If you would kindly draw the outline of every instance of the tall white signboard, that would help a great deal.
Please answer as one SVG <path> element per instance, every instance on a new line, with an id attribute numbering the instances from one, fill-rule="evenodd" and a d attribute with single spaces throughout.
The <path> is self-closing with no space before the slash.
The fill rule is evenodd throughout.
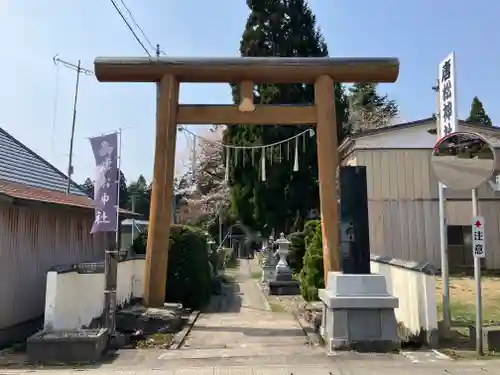
<path id="1" fill-rule="evenodd" d="M 457 126 L 457 114 L 456 91 L 455 55 L 453 52 L 445 58 L 439 65 L 439 91 L 440 95 L 439 120 L 439 132 L 438 136 L 441 138 L 451 133 L 458 131 Z"/>
<path id="2" fill-rule="evenodd" d="M 472 218 L 472 250 L 474 258 L 485 258 L 485 244 L 484 221 L 484 217 L 480 216 L 476 216 Z"/>

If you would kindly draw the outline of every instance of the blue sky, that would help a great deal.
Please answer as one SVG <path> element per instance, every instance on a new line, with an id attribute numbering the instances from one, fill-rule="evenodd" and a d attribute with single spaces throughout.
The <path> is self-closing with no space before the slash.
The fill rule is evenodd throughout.
<path id="1" fill-rule="evenodd" d="M 481 99 L 494 123 L 500 124 L 499 96 L 495 89 L 499 84 L 500 50 L 497 39 L 500 34 L 500 1 L 484 0 L 475 4 L 463 1 L 441 0 L 402 1 L 398 0 L 363 1 L 333 0 L 309 0 L 327 42 L 331 56 L 352 57 L 399 57 L 401 64 L 401 74 L 397 83 L 379 87 L 401 105 L 401 119 L 410 121 L 429 116 L 434 112 L 435 100 L 431 87 L 436 80 L 438 63 L 452 50 L 456 51 L 459 118 L 466 118 L 474 94 Z M 135 40 L 108 0 L 0 0 L 0 34 L 2 38 L 0 53 L 0 126 L 61 169 L 66 170 L 72 111 L 75 72 L 61 67 L 58 74 L 51 58 L 58 53 L 65 60 L 76 62 L 80 58 L 84 67 L 92 69 L 95 56 L 143 56 L 144 52 Z M 155 89 L 153 84 L 100 84 L 92 77 L 82 76 L 76 126 L 74 164 L 76 181 L 82 181 L 93 172 L 93 159 L 87 137 L 124 128 L 122 168 L 130 180 L 140 173 L 151 179 L 153 159 L 155 106 Z M 159 43 L 164 51 L 171 56 L 237 56 L 240 38 L 248 13 L 245 0 L 125 0 L 153 44 Z M 228 85 L 194 84 L 181 87 L 181 103 L 230 103 Z M 185 139 L 180 135 L 177 153 L 187 155 Z M 58 88 L 56 96 L 56 75 L 58 79 Z"/>

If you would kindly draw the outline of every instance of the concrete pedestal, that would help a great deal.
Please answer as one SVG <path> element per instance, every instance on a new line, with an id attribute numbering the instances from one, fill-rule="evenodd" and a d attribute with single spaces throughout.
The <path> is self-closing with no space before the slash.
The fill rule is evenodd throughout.
<path id="1" fill-rule="evenodd" d="M 94 362 L 100 359 L 107 347 L 108 341 L 108 329 L 83 329 L 76 331 L 64 331 L 46 332 L 42 331 L 28 338 L 27 343 L 27 354 L 30 362 L 51 363 L 69 363 Z"/>
<path id="2" fill-rule="evenodd" d="M 377 274 L 364 275 L 344 274 L 336 272 L 330 272 L 328 276 L 327 289 L 319 289 L 319 297 L 323 304 L 323 312 L 321 333 L 330 350 L 349 350 L 387 352 L 400 348 L 400 342 L 397 332 L 397 323 L 395 317 L 394 309 L 398 307 L 398 299 L 388 294 L 385 277 Z"/>
<path id="3" fill-rule="evenodd" d="M 262 267 L 262 274 L 261 281 L 266 283 L 270 281 L 275 279 L 276 273 L 276 266 L 274 265 L 266 265 Z"/>
<path id="4" fill-rule="evenodd" d="M 300 294 L 300 287 L 299 282 L 293 279 L 291 271 L 286 267 L 279 267 L 279 264 L 276 268 L 276 275 L 274 280 L 269 281 L 269 295 L 296 295 Z"/>

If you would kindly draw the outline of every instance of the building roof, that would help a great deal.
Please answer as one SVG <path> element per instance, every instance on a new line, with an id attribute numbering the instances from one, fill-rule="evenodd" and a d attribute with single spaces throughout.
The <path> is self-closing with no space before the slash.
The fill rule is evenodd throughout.
<path id="1" fill-rule="evenodd" d="M 344 150 L 349 146 L 352 145 L 355 140 L 360 138 L 372 136 L 410 128 L 420 126 L 432 126 L 427 130 L 431 133 L 436 134 L 435 123 L 435 118 L 431 117 L 409 122 L 405 122 L 393 125 L 355 133 L 347 137 L 344 140 L 339 147 L 340 152 Z M 459 125 L 463 127 L 467 128 L 471 131 L 475 131 L 479 133 L 495 148 L 500 147 L 500 128 L 498 127 L 485 126 L 480 124 L 459 120 Z"/>
<path id="2" fill-rule="evenodd" d="M 95 208 L 94 203 L 76 183 L 71 180 L 70 189 L 70 194 L 66 194 L 68 177 L 51 164 L 9 134 L 4 130 L 0 128 L 0 199 L 29 201 L 91 209 Z M 132 218 L 139 215 L 127 210 L 120 209 L 120 213 Z"/>
<path id="3" fill-rule="evenodd" d="M 126 219 L 122 221 L 121 224 L 125 226 L 130 226 L 134 224 L 137 225 L 142 225 L 146 226 L 149 225 L 149 221 L 145 220 L 130 219 Z"/>
<path id="4" fill-rule="evenodd" d="M 68 194 L 52 190 L 32 187 L 26 185 L 3 180 L 0 180 L 0 197 L 16 200 L 30 201 L 51 204 L 63 205 L 73 207 L 92 209 L 95 208 L 93 200 L 85 195 Z M 120 213 L 130 217 L 139 215 L 127 210 L 120 209 Z"/>
<path id="5" fill-rule="evenodd" d="M 56 192 L 65 193 L 67 185 L 68 177 L 47 161 L 13 137 L 4 130 L 0 128 L 0 180 L 21 184 L 28 187 L 45 189 Z M 82 196 L 86 197 L 86 193 L 75 183 L 72 181 L 70 187 L 70 193 L 78 196 Z"/>
<path id="6" fill-rule="evenodd" d="M 11 198 L 46 203 L 58 204 L 76 207 L 87 208 L 94 208 L 93 200 L 85 195 L 66 194 L 66 193 L 45 189 L 33 187 L 18 183 L 2 180 L 0 180 L 0 194 Z"/>

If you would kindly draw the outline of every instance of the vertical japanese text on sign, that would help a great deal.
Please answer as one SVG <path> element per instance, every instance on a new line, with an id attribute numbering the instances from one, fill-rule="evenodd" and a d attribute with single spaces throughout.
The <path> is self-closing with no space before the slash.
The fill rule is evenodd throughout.
<path id="1" fill-rule="evenodd" d="M 118 136 L 116 132 L 107 135 L 91 138 L 90 141 L 93 151 L 96 164 L 96 170 L 94 196 L 95 214 L 95 218 L 91 233 L 102 232 L 112 232 L 117 231 L 118 221 L 117 214 L 119 178 L 119 173 L 117 165 Z"/>
<path id="2" fill-rule="evenodd" d="M 472 245 L 473 257 L 478 258 L 485 258 L 485 243 L 484 222 L 484 218 L 480 216 L 477 216 L 472 218 Z"/>
<path id="3" fill-rule="evenodd" d="M 439 78 L 440 100 L 440 111 L 439 115 L 440 119 L 440 137 L 443 137 L 457 131 L 456 118 L 456 103 L 455 70 L 454 53 L 451 53 L 439 66 Z"/>

